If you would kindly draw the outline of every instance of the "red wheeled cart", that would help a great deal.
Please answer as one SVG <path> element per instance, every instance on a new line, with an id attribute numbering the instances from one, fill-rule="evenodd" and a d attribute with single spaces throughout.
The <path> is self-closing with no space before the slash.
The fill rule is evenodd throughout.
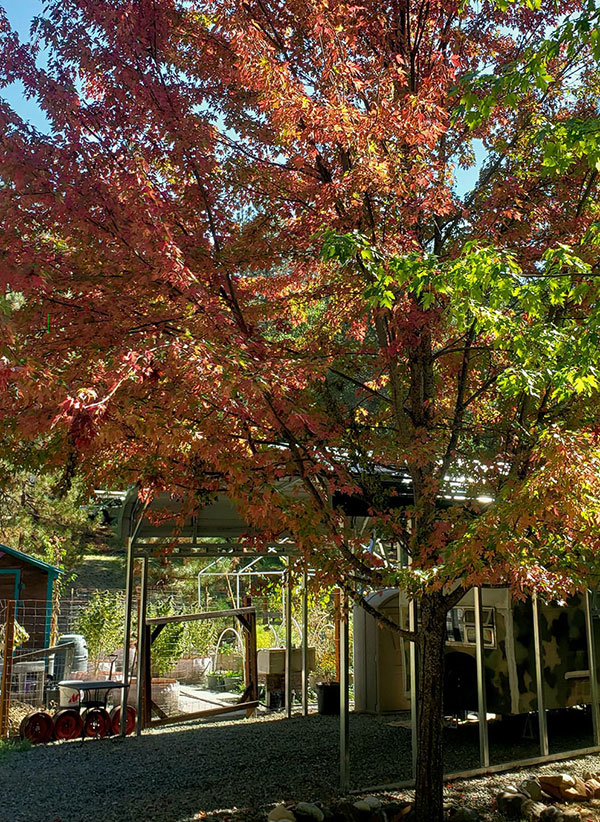
<path id="1" fill-rule="evenodd" d="M 110 692 L 114 690 L 120 691 L 127 685 L 121 681 L 113 680 L 87 681 L 82 680 L 63 680 L 58 683 L 59 688 L 76 692 L 78 698 L 68 707 L 59 709 L 54 715 L 44 711 L 37 711 L 23 718 L 20 730 L 21 736 L 36 744 L 46 743 L 53 738 L 59 740 L 90 737 L 102 738 L 112 733 L 117 735 L 120 731 L 121 715 L 120 706 L 115 706 L 109 714 L 107 707 Z M 127 706 L 125 728 L 127 734 L 133 734 L 136 726 L 136 710 L 131 706 Z"/>

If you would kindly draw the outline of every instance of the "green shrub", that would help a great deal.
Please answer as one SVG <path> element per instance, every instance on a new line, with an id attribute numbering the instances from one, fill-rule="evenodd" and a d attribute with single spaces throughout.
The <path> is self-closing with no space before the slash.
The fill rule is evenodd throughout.
<path id="1" fill-rule="evenodd" d="M 74 633 L 82 634 L 86 639 L 89 655 L 96 671 L 101 660 L 122 647 L 124 640 L 124 604 L 122 599 L 107 591 L 99 591 L 94 593 L 86 606 L 79 613 L 74 626 Z"/>

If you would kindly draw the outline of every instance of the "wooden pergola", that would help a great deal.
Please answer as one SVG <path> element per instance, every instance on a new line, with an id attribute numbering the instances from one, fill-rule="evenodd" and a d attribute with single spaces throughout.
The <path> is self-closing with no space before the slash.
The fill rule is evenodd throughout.
<path id="1" fill-rule="evenodd" d="M 152 640 L 168 621 L 212 618 L 224 614 L 245 621 L 255 622 L 254 608 L 232 609 L 222 613 L 207 612 L 149 619 L 146 615 L 149 558 L 167 544 L 170 548 L 169 560 L 177 560 L 225 557 L 242 557 L 252 559 L 271 555 L 280 557 L 290 565 L 292 558 L 299 553 L 296 543 L 285 533 L 260 552 L 251 542 L 252 530 L 240 515 L 233 501 L 224 494 L 219 494 L 209 503 L 198 506 L 194 513 L 185 518 L 181 518 L 181 502 L 167 494 L 159 495 L 148 504 L 140 501 L 136 488 L 131 488 L 124 496 L 118 519 L 118 534 L 127 554 L 126 581 L 125 635 L 123 650 L 124 681 L 129 670 L 133 600 L 136 562 L 140 562 L 140 625 L 143 629 L 138 634 L 137 683 L 149 682 L 149 651 Z M 343 788 L 347 788 L 349 771 L 348 721 L 349 707 L 349 636 L 347 614 L 343 608 L 339 623 L 340 712 L 340 781 Z M 285 701 L 287 718 L 292 716 L 292 580 L 289 571 L 285 575 L 284 615 L 285 619 Z M 304 570 L 301 589 L 302 631 L 301 658 L 301 698 L 303 716 L 308 714 L 308 574 Z M 254 684 L 250 691 L 247 686 L 242 702 L 227 709 L 253 708 L 257 705 L 256 644 L 250 625 L 245 634 L 249 639 L 247 644 L 246 675 L 247 685 Z M 137 735 L 145 725 L 166 724 L 166 719 L 150 720 L 151 712 L 149 688 L 138 687 Z M 126 707 L 129 687 L 125 687 L 122 695 L 121 734 L 125 735 Z M 193 719 L 216 711 L 205 711 L 187 715 L 187 719 Z"/>

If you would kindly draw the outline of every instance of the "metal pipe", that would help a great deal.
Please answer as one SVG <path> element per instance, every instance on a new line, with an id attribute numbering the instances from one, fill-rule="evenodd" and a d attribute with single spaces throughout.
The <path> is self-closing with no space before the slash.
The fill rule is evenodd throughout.
<path id="1" fill-rule="evenodd" d="M 477 679 L 479 732 L 480 762 L 481 767 L 488 767 L 490 762 L 488 726 L 487 721 L 487 705 L 485 681 L 484 654 L 483 616 L 482 601 L 482 590 L 477 586 L 474 590 L 474 601 Z"/>
<path id="2" fill-rule="evenodd" d="M 540 752 L 542 756 L 547 756 L 549 751 L 547 725 L 545 707 L 543 679 L 543 650 L 541 644 L 539 625 L 539 611 L 537 594 L 534 593 L 532 597 L 532 606 L 534 637 L 534 648 L 536 680 Z"/>
<path id="3" fill-rule="evenodd" d="M 263 558 L 264 557 L 257 557 L 254 559 L 249 563 L 241 568 L 237 573 L 241 576 L 245 575 L 249 568 L 253 566 Z M 256 572 L 259 574 L 262 572 Z"/>
<path id="4" fill-rule="evenodd" d="M 202 576 L 225 576 L 238 575 L 242 577 L 245 576 L 266 576 L 270 575 L 279 576 L 283 576 L 285 573 L 284 569 L 280 571 L 257 571 L 241 572 L 234 574 L 227 572 L 223 571 L 217 572 L 208 572 Z"/>
<path id="5" fill-rule="evenodd" d="M 197 576 L 198 596 L 198 606 L 200 610 L 202 607 L 202 587 L 201 578 L 207 570 L 217 564 L 221 560 L 215 560 L 210 563 L 203 569 L 199 571 Z M 208 609 L 208 601 L 206 606 Z"/>
<path id="6" fill-rule="evenodd" d="M 308 715 L 308 578 L 307 571 L 303 570 L 302 593 L 302 708 L 304 717 Z"/>
<path id="7" fill-rule="evenodd" d="M 125 609 L 124 632 L 123 657 L 123 680 L 124 686 L 121 693 L 120 737 L 126 736 L 126 715 L 129 687 L 129 668 L 132 606 L 133 594 L 134 558 L 133 557 L 133 537 L 129 537 L 127 543 L 126 589 L 125 594 Z"/>
<path id="8" fill-rule="evenodd" d="M 137 712 L 136 731 L 136 735 L 140 736 L 143 726 L 143 693 L 144 687 L 150 688 L 152 683 L 145 683 L 144 669 L 146 648 L 145 645 L 145 624 L 147 609 L 148 558 L 144 557 L 142 561 L 140 588 L 140 601 L 138 631 L 137 662 L 137 693 L 136 708 Z"/>
<path id="9" fill-rule="evenodd" d="M 292 715 L 292 633 L 292 593 L 291 570 L 291 563 L 288 562 L 285 593 L 285 632 L 286 642 L 285 665 L 285 694 L 286 714 L 288 718 Z"/>
<path id="10" fill-rule="evenodd" d="M 412 641 L 409 644 L 410 687 L 411 740 L 412 768 L 412 776 L 416 778 L 416 771 L 418 740 L 417 715 L 417 647 L 416 642 Z M 409 615 L 409 631 L 416 632 L 418 624 L 417 604 L 415 600 L 411 600 L 408 605 Z"/>
<path id="11" fill-rule="evenodd" d="M 587 590 L 584 595 L 586 624 L 586 630 L 588 653 L 588 664 L 590 679 L 590 693 L 592 716 L 594 745 L 600 745 L 600 713 L 597 672 L 597 663 L 595 641 L 595 635 L 592 612 L 591 591 Z"/>
<path id="12" fill-rule="evenodd" d="M 336 681 L 340 682 L 340 632 L 341 610 L 341 592 L 339 588 L 334 589 L 334 641 L 335 663 L 335 671 Z"/>
<path id="13" fill-rule="evenodd" d="M 347 596 L 345 592 L 341 603 L 340 626 L 340 724 L 339 728 L 340 738 L 340 787 L 343 793 L 348 791 L 350 771 L 349 742 L 349 634 Z"/>

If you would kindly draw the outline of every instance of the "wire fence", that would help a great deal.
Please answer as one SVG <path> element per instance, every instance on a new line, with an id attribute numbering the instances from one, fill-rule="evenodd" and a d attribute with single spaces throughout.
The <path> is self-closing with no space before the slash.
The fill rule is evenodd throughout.
<path id="1" fill-rule="evenodd" d="M 139 595 L 133 597 L 130 664 L 126 677 L 123 671 L 125 600 L 122 593 L 72 591 L 57 604 L 40 600 L 16 601 L 0 600 L 0 737 L 21 735 L 27 718 L 42 711 L 54 716 L 60 711 L 73 708 L 84 712 L 91 700 L 82 691 L 90 681 L 129 682 L 128 705 L 136 708 L 139 664 L 138 647 Z M 248 686 L 248 647 L 245 629 L 234 615 L 226 612 L 215 618 L 167 622 L 152 639 L 147 672 L 155 719 L 195 714 L 202 710 L 230 708 L 242 699 Z M 254 620 L 254 655 L 258 660 L 253 693 L 269 708 L 284 708 L 285 692 L 285 631 L 281 611 L 271 610 L 259 599 Z M 333 614 L 314 611 L 308 630 L 308 667 L 313 687 L 317 676 L 330 677 L 335 672 Z M 148 590 L 147 617 L 150 621 L 199 611 L 197 601 L 178 592 L 158 588 Z M 301 625 L 294 617 L 292 633 L 292 698 L 299 704 L 301 697 Z M 109 711 L 118 707 L 121 692 L 116 688 L 104 697 L 93 694 Z M 71 688 L 58 684 L 69 680 L 82 684 Z"/>

